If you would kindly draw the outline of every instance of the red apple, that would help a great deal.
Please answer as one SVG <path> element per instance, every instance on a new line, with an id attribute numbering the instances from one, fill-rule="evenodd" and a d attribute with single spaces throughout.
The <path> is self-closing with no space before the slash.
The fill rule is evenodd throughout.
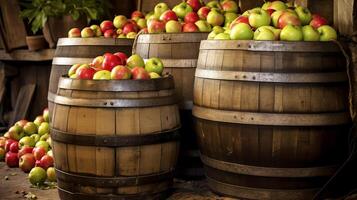
<path id="1" fill-rule="evenodd" d="M 242 16 L 242 15 L 240 16 L 234 20 L 233 21 L 230 25 L 230 29 L 231 29 L 236 25 L 240 23 L 245 23 L 249 25 L 250 27 L 249 22 L 249 18 L 246 16 Z"/>
<path id="2" fill-rule="evenodd" d="M 23 120 L 18 120 L 20 121 L 16 122 L 16 125 L 18 125 L 22 127 L 23 128 L 26 124 L 28 121 L 24 119 L 21 119 Z"/>
<path id="3" fill-rule="evenodd" d="M 163 33 L 165 30 L 165 23 L 162 21 L 158 21 L 160 20 L 153 19 L 153 21 L 152 19 L 148 25 L 148 32 L 151 33 Z"/>
<path id="4" fill-rule="evenodd" d="M 278 27 L 281 29 L 283 29 L 285 26 L 291 24 L 289 25 L 297 26 L 301 26 L 301 22 L 298 16 L 290 12 L 285 12 L 279 17 L 278 22 Z"/>
<path id="5" fill-rule="evenodd" d="M 35 165 L 35 167 L 43 167 L 41 165 L 41 161 L 40 160 L 36 160 Z"/>
<path id="6" fill-rule="evenodd" d="M 13 142 L 10 146 L 10 150 L 9 148 L 10 152 L 17 153 L 18 153 L 19 146 L 17 141 Z"/>
<path id="7" fill-rule="evenodd" d="M 113 30 L 113 29 L 109 29 L 104 32 L 104 37 L 107 38 L 116 38 L 117 36 L 116 31 Z"/>
<path id="8" fill-rule="evenodd" d="M 87 64 L 82 64 L 76 71 L 77 78 L 82 79 L 93 79 L 94 73 L 95 75 L 96 70 L 91 67 Z"/>
<path id="9" fill-rule="evenodd" d="M 104 58 L 101 69 L 104 70 L 111 71 L 115 66 L 119 65 L 123 65 L 123 63 L 120 57 L 117 56 L 110 53 L 106 53 L 104 56 Z"/>
<path id="10" fill-rule="evenodd" d="M 184 22 L 187 23 L 194 23 L 200 19 L 197 13 L 193 12 L 189 12 L 188 15 L 187 13 L 184 19 Z"/>
<path id="11" fill-rule="evenodd" d="M 77 37 L 81 37 L 81 30 L 78 28 L 73 28 L 69 30 L 68 33 L 68 37 L 71 38 Z"/>
<path id="12" fill-rule="evenodd" d="M 15 140 L 11 139 L 7 139 L 5 143 L 5 151 L 8 152 L 10 151 L 10 147 L 12 143 L 17 142 Z"/>
<path id="13" fill-rule="evenodd" d="M 107 20 L 103 21 L 100 25 L 100 26 L 102 33 L 105 33 L 106 30 L 114 29 L 114 25 L 113 25 L 112 21 Z"/>
<path id="14" fill-rule="evenodd" d="M 179 21 L 178 20 L 178 18 L 175 12 L 171 10 L 169 10 L 165 11 L 165 12 L 161 14 L 160 19 L 162 21 L 166 23 L 167 22 L 171 20 Z"/>
<path id="15" fill-rule="evenodd" d="M 33 147 L 25 146 L 21 148 L 18 152 L 18 158 L 19 158 L 23 155 L 28 154 L 26 153 L 31 153 L 32 154 L 34 148 Z"/>
<path id="16" fill-rule="evenodd" d="M 144 18 L 144 16 L 142 12 L 138 11 L 134 11 L 133 13 L 132 11 L 131 18 L 134 19 L 135 17 Z"/>
<path id="17" fill-rule="evenodd" d="M 197 12 L 203 5 L 204 4 L 200 1 L 202 0 L 187 0 L 187 1 L 186 3 L 191 6 L 194 11 Z"/>
<path id="18" fill-rule="evenodd" d="M 313 14 L 312 17 L 312 19 L 310 23 L 311 26 L 316 29 L 323 25 L 327 25 L 328 23 L 327 19 L 326 19 L 323 17 L 317 14 Z"/>
<path id="19" fill-rule="evenodd" d="M 207 18 L 207 16 L 211 9 L 209 7 L 205 6 L 206 7 L 201 7 L 198 11 L 197 13 L 200 18 L 201 19 L 206 20 Z"/>
<path id="20" fill-rule="evenodd" d="M 131 77 L 131 72 L 129 68 L 121 65 L 117 65 L 119 66 L 114 67 L 111 72 L 111 79 L 119 80 L 126 79 L 130 79 Z"/>
<path id="21" fill-rule="evenodd" d="M 123 28 L 123 32 L 125 35 L 131 32 L 138 32 L 138 28 L 136 24 L 129 22 L 125 24 Z"/>
<path id="22" fill-rule="evenodd" d="M 193 23 L 185 23 L 182 28 L 182 31 L 185 32 L 198 32 L 199 30 L 197 26 Z"/>
<path id="23" fill-rule="evenodd" d="M 47 155 L 45 155 L 41 158 L 40 162 L 40 166 L 46 170 L 48 168 L 53 166 L 54 164 L 54 160 L 51 156 Z"/>
<path id="24" fill-rule="evenodd" d="M 9 152 L 7 152 L 5 157 L 5 161 L 8 166 L 11 167 L 18 167 L 19 164 L 19 160 L 17 156 L 17 153 Z"/>
<path id="25" fill-rule="evenodd" d="M 28 153 L 20 157 L 19 163 L 19 167 L 22 171 L 26 173 L 30 172 L 33 167 L 35 167 L 36 160 L 35 159 L 34 155 L 30 153 Z"/>
<path id="26" fill-rule="evenodd" d="M 43 156 L 47 154 L 46 150 L 44 149 L 46 148 L 40 147 L 37 147 L 33 148 L 32 154 L 33 154 L 36 160 L 40 160 Z"/>
<path id="27" fill-rule="evenodd" d="M 273 12 L 274 14 L 275 10 L 273 9 L 267 9 L 267 13 L 268 11 L 269 15 L 272 15 Z"/>
<path id="28" fill-rule="evenodd" d="M 150 76 L 148 72 L 142 67 L 134 67 L 131 71 L 133 79 L 136 80 L 140 79 L 145 80 L 150 79 Z"/>
<path id="29" fill-rule="evenodd" d="M 128 58 L 126 54 L 122 52 L 118 52 L 114 53 L 114 55 L 119 57 L 121 60 L 124 66 L 125 64 L 126 66 L 126 61 Z"/>

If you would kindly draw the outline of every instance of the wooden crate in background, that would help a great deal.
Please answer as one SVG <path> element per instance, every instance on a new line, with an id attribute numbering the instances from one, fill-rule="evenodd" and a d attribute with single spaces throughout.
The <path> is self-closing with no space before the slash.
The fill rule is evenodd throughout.
<path id="1" fill-rule="evenodd" d="M 1 39 L 3 43 L 3 45 L 7 51 L 11 51 L 13 49 L 27 46 L 26 42 L 26 38 L 27 34 L 23 20 L 20 18 L 19 13 L 20 15 L 20 10 L 19 5 L 17 0 L 0 0 L 0 29 Z"/>

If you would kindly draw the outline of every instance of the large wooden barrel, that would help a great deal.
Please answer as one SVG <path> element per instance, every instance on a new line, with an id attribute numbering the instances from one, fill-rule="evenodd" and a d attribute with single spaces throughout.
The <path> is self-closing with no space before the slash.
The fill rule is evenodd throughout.
<path id="1" fill-rule="evenodd" d="M 180 33 L 170 34 L 167 33 L 163 34 L 140 34 L 135 42 L 133 46 L 133 53 L 136 53 L 146 59 L 153 57 L 159 57 L 163 62 L 165 67 L 164 72 L 173 75 L 175 82 L 176 93 L 179 99 L 180 113 L 182 126 L 181 135 L 182 136 L 180 154 L 177 169 L 177 175 L 184 178 L 195 178 L 204 177 L 202 165 L 199 156 L 198 146 L 196 142 L 196 134 L 194 133 L 194 129 L 192 117 L 192 107 L 194 75 L 198 57 L 200 41 L 207 38 L 208 33 Z"/>
<path id="2" fill-rule="evenodd" d="M 107 81 L 83 80 L 78 80 L 61 77 L 58 92 L 54 99 L 54 107 L 52 115 L 51 133 L 59 193 L 61 198 L 77 200 L 86 199 L 149 199 L 162 198 L 170 187 L 173 179 L 173 173 L 179 150 L 179 131 L 180 123 L 179 112 L 174 93 L 174 83 L 172 77 L 149 80 L 111 80 Z"/>
<path id="3" fill-rule="evenodd" d="M 101 38 L 60 38 L 57 44 L 55 55 L 53 59 L 51 72 L 50 76 L 49 91 L 48 95 L 49 107 L 50 112 L 52 111 L 53 103 L 53 98 L 57 91 L 58 82 L 60 77 L 68 72 L 69 68 L 74 64 L 89 63 L 96 57 L 102 55 L 107 52 L 113 53 L 120 51 L 125 53 L 129 56 L 131 54 L 133 39 L 123 39 Z"/>
<path id="4" fill-rule="evenodd" d="M 270 41 L 202 41 L 195 78 L 194 89 L 194 101 L 193 114 L 196 119 L 196 126 L 201 154 L 201 158 L 204 163 L 209 185 L 214 192 L 225 195 L 248 199 L 311 199 L 317 190 L 324 184 L 346 157 L 348 128 L 350 121 L 348 109 L 348 88 L 344 57 L 335 43 L 329 42 L 292 42 Z"/>

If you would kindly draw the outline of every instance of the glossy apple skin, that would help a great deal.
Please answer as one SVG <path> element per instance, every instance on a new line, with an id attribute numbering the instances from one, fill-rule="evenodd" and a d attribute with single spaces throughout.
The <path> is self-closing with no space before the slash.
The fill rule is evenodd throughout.
<path id="1" fill-rule="evenodd" d="M 123 63 L 120 57 L 117 56 L 113 54 L 112 54 L 109 53 L 104 55 L 104 59 L 102 64 L 102 68 L 100 69 L 111 71 L 115 66 L 119 65 L 123 65 Z"/>
<path id="2" fill-rule="evenodd" d="M 111 72 L 111 79 L 118 80 L 126 79 L 130 79 L 132 75 L 130 69 L 124 66 L 119 65 L 119 66 L 114 67 Z"/>
<path id="3" fill-rule="evenodd" d="M 76 72 L 77 78 L 82 79 L 90 80 L 93 79 L 94 73 L 95 75 L 96 70 L 88 66 L 83 65 L 79 67 Z"/>
<path id="4" fill-rule="evenodd" d="M 197 13 L 193 12 L 188 13 L 185 17 L 184 20 L 185 23 L 194 23 L 200 19 Z"/>
<path id="5" fill-rule="evenodd" d="M 198 32 L 199 30 L 197 26 L 193 23 L 185 23 L 182 28 L 182 31 L 185 32 Z"/>
<path id="6" fill-rule="evenodd" d="M 317 29 L 321 26 L 329 24 L 328 23 L 327 19 L 326 19 L 323 17 L 319 15 L 315 14 L 312 15 L 312 19 L 310 23 L 310 24 L 313 28 Z"/>
<path id="7" fill-rule="evenodd" d="M 40 160 L 44 155 L 46 155 L 47 152 L 46 151 L 43 147 L 36 147 L 34 148 L 33 149 L 32 154 L 33 154 L 36 160 Z"/>
<path id="8" fill-rule="evenodd" d="M 22 171 L 26 173 L 30 172 L 33 167 L 35 167 L 36 160 L 33 154 L 29 153 L 27 153 L 20 157 L 19 162 L 19 167 Z"/>
<path id="9" fill-rule="evenodd" d="M 144 17 L 143 13 L 137 10 L 135 11 L 133 11 L 131 15 L 131 17 L 132 19 L 136 17 L 143 18 Z"/>
<path id="10" fill-rule="evenodd" d="M 9 152 L 7 152 L 5 156 L 5 161 L 8 167 L 18 167 L 19 163 L 19 160 L 17 156 L 17 153 Z"/>
<path id="11" fill-rule="evenodd" d="M 18 142 L 17 141 L 13 142 L 10 146 L 10 152 L 17 153 L 18 153 L 19 145 L 18 147 Z"/>
<path id="12" fill-rule="evenodd" d="M 15 140 L 11 139 L 7 139 L 5 143 L 5 151 L 8 152 L 10 151 L 10 147 L 12 143 L 17 142 Z"/>
<path id="13" fill-rule="evenodd" d="M 68 35 L 69 38 L 81 37 L 81 30 L 78 28 L 73 28 L 69 30 Z"/>
<path id="14" fill-rule="evenodd" d="M 126 62 L 128 58 L 126 54 L 122 52 L 117 52 L 115 53 L 114 54 L 114 55 L 119 57 L 121 60 L 123 65 L 126 65 Z"/>
<path id="15" fill-rule="evenodd" d="M 301 26 L 301 22 L 298 16 L 295 15 L 289 12 L 285 12 L 279 17 L 278 22 L 278 26 L 281 30 L 282 29 L 286 26 L 290 24 L 290 25 L 297 26 Z"/>
<path id="16" fill-rule="evenodd" d="M 117 36 L 116 32 L 112 29 L 109 29 L 104 32 L 104 37 L 107 38 L 116 38 Z"/>
<path id="17" fill-rule="evenodd" d="M 190 4 L 190 6 L 193 10 L 193 11 L 197 12 L 203 5 L 203 3 L 199 0 L 188 0 L 186 1 L 189 6 Z"/>
<path id="18" fill-rule="evenodd" d="M 148 28 L 148 32 L 151 33 L 163 33 L 165 29 L 165 23 L 161 21 L 157 20 L 152 20 L 149 24 Z"/>
<path id="19" fill-rule="evenodd" d="M 21 148 L 18 152 L 18 158 L 19 158 L 23 155 L 28 154 L 26 153 L 31 153 L 32 154 L 34 148 L 32 147 L 24 146 L 26 147 Z"/>
<path id="20" fill-rule="evenodd" d="M 131 32 L 138 32 L 138 29 L 137 25 L 129 22 L 130 23 L 125 24 L 123 28 L 123 32 L 125 35 Z"/>
<path id="21" fill-rule="evenodd" d="M 140 67 L 135 67 L 131 70 L 132 74 L 132 78 L 135 80 L 146 80 L 150 79 L 150 75 L 149 74 L 144 68 Z"/>
<path id="22" fill-rule="evenodd" d="M 105 33 L 106 30 L 114 29 L 115 28 L 112 21 L 106 20 L 104 21 L 100 24 L 100 26 L 102 33 Z"/>
<path id="23" fill-rule="evenodd" d="M 206 20 L 207 18 L 207 16 L 211 9 L 209 7 L 205 6 L 206 7 L 202 7 L 198 10 L 197 14 L 199 15 L 200 19 Z"/>
<path id="24" fill-rule="evenodd" d="M 173 20 L 178 21 L 178 17 L 177 17 L 176 13 L 171 10 L 169 10 L 165 11 L 160 17 L 160 20 L 166 23 L 167 22 L 171 20 Z"/>

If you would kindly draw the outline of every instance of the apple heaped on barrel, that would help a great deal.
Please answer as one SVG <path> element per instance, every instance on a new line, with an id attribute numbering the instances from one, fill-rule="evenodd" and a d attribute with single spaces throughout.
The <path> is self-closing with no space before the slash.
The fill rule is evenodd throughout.
<path id="1" fill-rule="evenodd" d="M 270 41 L 274 40 L 289 41 L 329 41 L 337 39 L 337 32 L 331 27 L 326 19 L 318 14 L 312 14 L 309 9 L 298 5 L 295 7 L 288 3 L 285 3 L 281 1 L 270 1 L 265 3 L 260 7 L 255 8 L 245 11 L 242 15 L 237 17 L 231 22 L 229 26 L 222 27 L 222 29 L 214 28 L 208 37 L 208 39 L 229 40 L 253 40 Z M 220 18 L 218 17 L 214 17 L 215 19 L 211 19 L 208 21 L 215 24 L 213 25 L 223 26 L 216 21 Z M 213 14 L 218 16 L 218 14 L 209 12 L 208 17 Z"/>
<path id="2" fill-rule="evenodd" d="M 136 54 L 134 54 L 129 57 L 123 52 L 117 52 L 113 54 L 111 53 L 106 53 L 93 59 L 93 61 L 89 64 L 74 64 L 68 71 L 68 76 L 71 78 L 95 80 L 114 80 L 135 79 L 133 80 L 142 79 L 151 79 L 158 78 L 162 77 L 162 73 L 164 68 L 162 61 L 158 58 L 153 57 L 149 59 L 145 62 L 143 58 Z"/>

